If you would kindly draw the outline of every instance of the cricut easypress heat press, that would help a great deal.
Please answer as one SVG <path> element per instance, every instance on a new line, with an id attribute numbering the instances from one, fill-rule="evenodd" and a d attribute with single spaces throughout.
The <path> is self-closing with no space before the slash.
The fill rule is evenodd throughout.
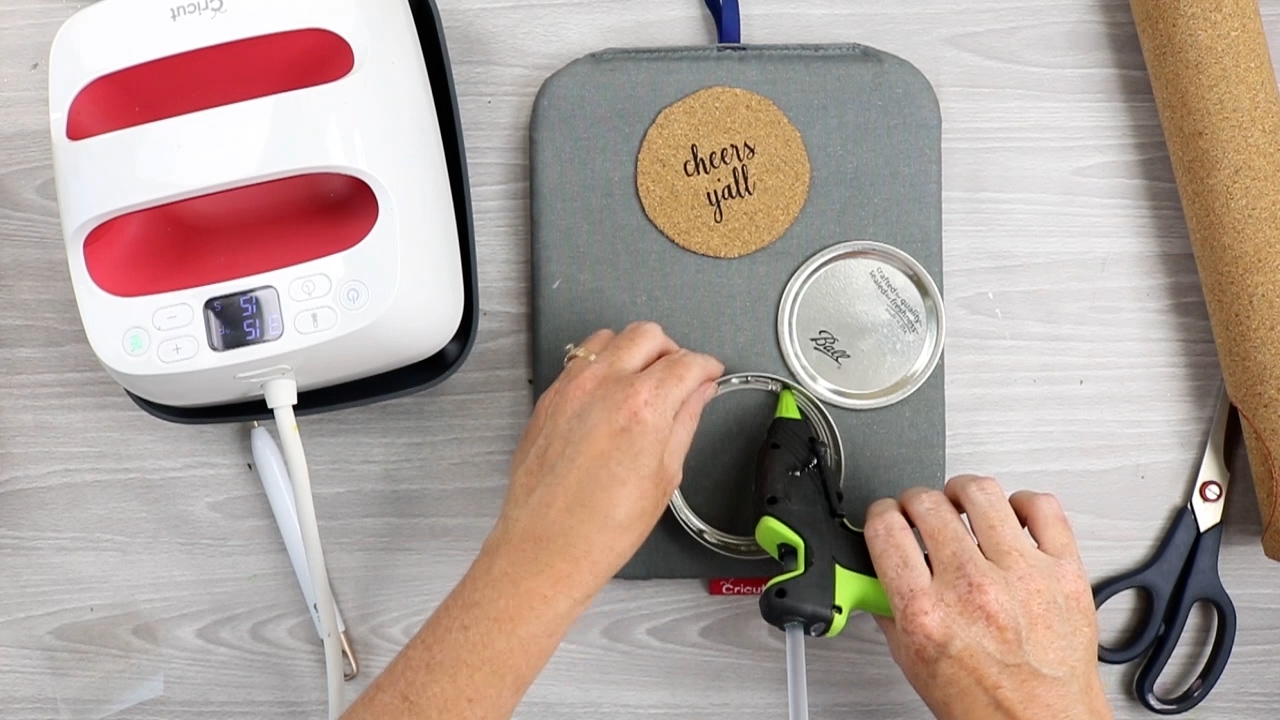
<path id="1" fill-rule="evenodd" d="M 388 398 L 437 384 L 464 361 L 475 336 L 477 298 L 471 216 L 462 142 L 440 19 L 431 0 L 201 0 L 173 5 L 139 0 L 102 0 L 76 13 L 57 33 L 50 56 L 50 111 L 56 185 L 71 279 L 88 340 L 101 363 L 142 408 L 176 422 L 238 421 L 274 415 L 293 498 L 276 477 L 272 504 L 324 646 L 331 719 L 343 711 L 344 651 L 355 669 L 325 567 L 309 473 L 295 412 L 313 412 Z M 260 467 L 267 438 L 257 428 L 253 450 Z"/>
<path id="2" fill-rule="evenodd" d="M 50 108 L 57 190 L 71 278 L 88 340 L 104 367 L 142 407 L 162 418 L 183 422 L 239 421 L 266 415 L 261 396 L 264 381 L 285 374 L 298 382 L 300 414 L 369 402 L 435 385 L 462 362 L 474 339 L 476 319 L 474 250 L 463 148 L 445 47 L 435 6 L 426 0 L 206 0 L 176 4 L 119 0 L 102 0 L 77 13 L 59 30 L 50 57 Z"/>

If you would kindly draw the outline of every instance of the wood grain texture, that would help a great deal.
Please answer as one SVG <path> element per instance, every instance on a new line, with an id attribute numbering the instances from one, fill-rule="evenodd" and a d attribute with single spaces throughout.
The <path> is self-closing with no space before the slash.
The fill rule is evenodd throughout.
<path id="1" fill-rule="evenodd" d="M 943 107 L 946 270 L 949 320 L 949 472 L 993 472 L 1009 486 L 1054 490 L 1069 510 L 1091 571 L 1097 577 L 1131 566 L 1148 554 L 1184 495 L 1213 406 L 1219 373 L 1197 274 L 1126 0 L 883 3 L 864 0 L 744 2 L 746 37 L 751 42 L 861 42 L 908 58 L 934 82 Z M 98 367 L 79 327 L 58 230 L 46 124 L 46 56 L 58 25 L 86 2 L 7 0 L 0 12 L 0 484 L 0 666 L 5 719 L 320 718 L 324 701 L 322 658 L 249 458 L 244 427 L 172 428 L 136 410 Z M 528 413 L 527 119 L 539 83 L 566 62 L 601 47 L 706 43 L 712 34 L 700 1 L 604 3 L 588 0 L 441 0 L 461 98 L 475 196 L 483 312 L 479 345 L 463 371 L 435 392 L 310 420 L 305 427 L 330 571 L 365 669 L 353 696 L 379 671 L 464 573 L 501 503 L 508 458 Z M 761 624 L 751 599 L 711 599 L 692 582 L 614 583 L 583 618 L 518 711 L 518 718 L 779 718 L 786 713 L 781 637 Z M 1239 608 L 1241 629 L 1233 660 L 1202 716 L 1247 719 L 1273 718 L 1280 696 L 1279 569 L 1259 551 L 1260 520 L 1248 481 L 1235 483 L 1221 570 Z M 884 719 L 928 716 L 890 660 L 874 624 L 861 617 L 836 641 L 809 644 L 814 717 Z M 1104 670 L 1120 718 L 1147 717 L 1125 690 L 1129 669 Z M 1262 1 L 1272 44 L 1280 40 L 1280 1 Z"/>

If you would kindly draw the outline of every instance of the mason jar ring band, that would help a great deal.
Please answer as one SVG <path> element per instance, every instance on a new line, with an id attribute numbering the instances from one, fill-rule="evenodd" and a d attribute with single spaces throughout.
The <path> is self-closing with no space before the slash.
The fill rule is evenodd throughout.
<path id="1" fill-rule="evenodd" d="M 778 395 L 785 389 L 791 390 L 804 418 L 813 429 L 815 436 L 829 448 L 833 475 L 843 485 L 843 449 L 837 427 L 823 404 L 801 387 L 780 377 L 764 373 L 740 373 L 725 376 L 718 380 L 716 398 L 728 393 L 743 390 L 765 391 Z M 762 559 L 770 557 L 758 544 L 753 536 L 735 535 L 713 527 L 692 510 L 678 488 L 668 505 L 675 517 L 688 533 L 706 547 L 726 556 L 747 560 Z"/>

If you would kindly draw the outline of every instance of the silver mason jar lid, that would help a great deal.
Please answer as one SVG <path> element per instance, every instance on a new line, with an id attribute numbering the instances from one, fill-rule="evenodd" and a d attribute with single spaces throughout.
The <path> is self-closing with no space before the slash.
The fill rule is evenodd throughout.
<path id="1" fill-rule="evenodd" d="M 780 377 L 764 373 L 739 373 L 724 376 L 717 383 L 717 398 L 734 391 L 753 390 L 780 394 L 783 389 L 791 389 L 803 417 L 813 429 L 814 435 L 829 448 L 832 477 L 839 479 L 842 487 L 844 454 L 837 426 L 823 405 L 803 389 Z M 735 535 L 711 526 L 690 507 L 678 488 L 669 504 L 675 517 L 688 533 L 709 549 L 730 557 L 750 560 L 770 557 L 751 536 Z M 753 488 L 747 487 L 744 492 L 753 492 Z"/>
<path id="2" fill-rule="evenodd" d="M 783 293 L 778 316 L 778 336 L 785 363 L 800 384 L 819 399 L 841 408 L 860 410 L 881 408 L 900 402 L 916 391 L 931 376 L 941 357 L 946 333 L 943 303 L 936 283 L 915 259 L 895 247 L 873 241 L 852 241 L 830 247 L 809 258 L 795 273 Z"/>

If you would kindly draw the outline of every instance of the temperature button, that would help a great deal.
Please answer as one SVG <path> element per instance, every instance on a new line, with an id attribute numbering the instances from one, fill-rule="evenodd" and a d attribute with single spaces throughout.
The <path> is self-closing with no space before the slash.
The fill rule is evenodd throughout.
<path id="1" fill-rule="evenodd" d="M 338 323 L 339 317 L 337 311 L 330 307 L 319 307 L 303 311 L 295 317 L 295 329 L 301 334 L 312 334 L 332 330 Z"/>

